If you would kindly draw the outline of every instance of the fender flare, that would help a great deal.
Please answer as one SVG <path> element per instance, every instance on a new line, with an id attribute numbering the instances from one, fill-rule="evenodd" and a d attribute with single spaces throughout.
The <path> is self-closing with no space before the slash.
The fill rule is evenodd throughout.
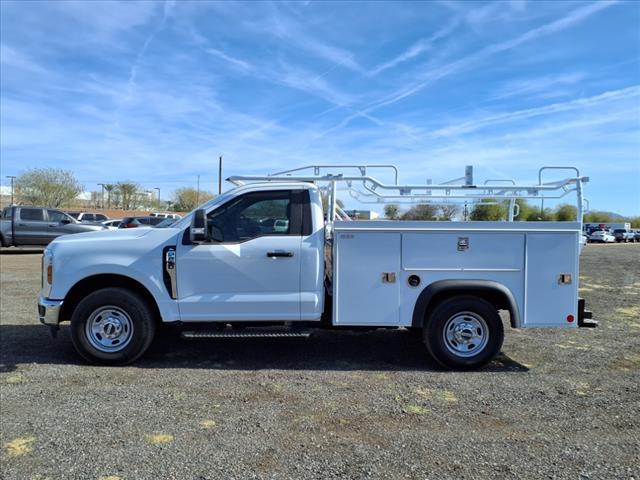
<path id="1" fill-rule="evenodd" d="M 412 320 L 412 327 L 419 328 L 423 327 L 426 315 L 429 309 L 433 304 L 433 300 L 444 294 L 456 295 L 457 294 L 469 294 L 484 298 L 490 297 L 494 302 L 497 298 L 501 306 L 510 312 L 511 326 L 518 329 L 522 326 L 520 314 L 516 300 L 511 291 L 505 286 L 498 282 L 490 280 L 452 280 L 442 280 L 434 282 L 429 285 L 421 292 L 416 301 L 414 308 Z"/>
<path id="2" fill-rule="evenodd" d="M 109 287 L 126 288 L 142 296 L 144 300 L 148 302 L 150 307 L 154 312 L 159 320 L 162 321 L 162 317 L 158 303 L 156 299 L 148 288 L 144 284 L 132 277 L 120 274 L 95 274 L 78 280 L 67 292 L 64 297 L 60 314 L 60 321 L 70 320 L 73 312 L 78 304 L 86 295 L 100 289 Z"/>

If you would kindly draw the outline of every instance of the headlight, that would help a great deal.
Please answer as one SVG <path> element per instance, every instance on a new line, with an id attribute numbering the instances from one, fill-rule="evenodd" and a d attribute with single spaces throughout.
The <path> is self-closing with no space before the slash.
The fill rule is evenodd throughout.
<path id="1" fill-rule="evenodd" d="M 46 284 L 51 285 L 53 277 L 53 252 L 48 246 L 43 253 L 43 277 L 46 281 Z"/>

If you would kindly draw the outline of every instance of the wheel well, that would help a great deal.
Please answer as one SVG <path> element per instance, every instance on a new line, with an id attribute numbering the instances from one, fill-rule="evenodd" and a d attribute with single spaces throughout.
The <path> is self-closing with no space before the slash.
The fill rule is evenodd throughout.
<path id="1" fill-rule="evenodd" d="M 446 280 L 434 283 L 425 288 L 418 298 L 415 305 L 412 326 L 417 327 L 422 327 L 425 320 L 436 307 L 440 303 L 446 299 L 459 295 L 472 295 L 483 299 L 489 302 L 497 309 L 503 309 L 508 311 L 510 315 L 510 323 L 513 328 L 517 328 L 520 324 L 518 308 L 514 298 L 510 291 L 505 287 L 497 282 L 469 281 L 469 283 L 452 280 Z"/>
<path id="2" fill-rule="evenodd" d="M 127 276 L 114 274 L 99 274 L 84 279 L 75 284 L 66 295 L 61 309 L 60 316 L 60 321 L 70 320 L 76 307 L 81 300 L 94 291 L 104 288 L 112 287 L 123 288 L 136 292 L 145 300 L 152 309 L 156 320 L 161 321 L 160 312 L 157 304 L 154 298 L 145 286 L 139 282 Z"/>

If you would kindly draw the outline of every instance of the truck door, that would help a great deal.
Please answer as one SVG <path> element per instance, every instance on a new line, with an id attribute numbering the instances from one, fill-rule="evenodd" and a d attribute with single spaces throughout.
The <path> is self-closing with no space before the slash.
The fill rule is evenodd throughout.
<path id="1" fill-rule="evenodd" d="M 302 206 L 298 192 L 289 190 L 276 190 L 245 193 L 207 213 L 207 226 L 212 242 L 194 245 L 183 242 L 177 246 L 177 282 L 180 314 L 183 321 L 239 321 L 300 320 L 300 255 L 302 236 Z"/>
<path id="2" fill-rule="evenodd" d="M 15 223 L 15 238 L 14 243 L 17 245 L 46 245 L 49 241 L 46 234 L 47 225 L 45 217 L 45 211 L 41 208 L 35 208 L 21 207 L 15 209 L 18 218 L 14 219 Z"/>
<path id="3" fill-rule="evenodd" d="M 46 236 L 47 234 L 47 243 L 64 234 L 74 233 L 74 230 L 69 226 L 74 223 L 72 217 L 59 210 L 52 209 L 48 209 L 47 214 L 48 218 Z"/>

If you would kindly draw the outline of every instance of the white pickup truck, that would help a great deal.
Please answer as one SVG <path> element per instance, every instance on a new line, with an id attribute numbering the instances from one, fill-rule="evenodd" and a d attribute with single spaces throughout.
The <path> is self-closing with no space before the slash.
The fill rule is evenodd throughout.
<path id="1" fill-rule="evenodd" d="M 483 366 L 501 350 L 504 333 L 499 310 L 507 310 L 512 328 L 596 326 L 578 296 L 578 265 L 581 222 L 348 221 L 336 204 L 337 184 L 343 185 L 362 201 L 460 201 L 469 206 L 473 201 L 495 199 L 509 203 L 509 221 L 517 215 L 516 198 L 559 198 L 576 191 L 582 219 L 582 184 L 589 179 L 577 175 L 557 181 L 521 186 L 514 183 L 474 185 L 469 170 L 463 184 L 399 185 L 381 183 L 366 172 L 380 166 L 358 166 L 356 175 L 324 174 L 320 165 L 263 177 L 231 177 L 238 186 L 212 200 L 169 227 L 96 232 L 57 238 L 43 253 L 39 319 L 55 332 L 60 322 L 71 320 L 71 338 L 77 351 L 89 361 L 113 364 L 129 363 L 140 357 L 151 343 L 159 322 L 182 322 L 183 337 L 307 336 L 316 328 L 406 328 L 421 334 L 431 356 L 444 367 L 464 369 Z M 328 192 L 328 208 L 325 216 L 320 190 Z M 312 167 L 312 174 L 299 173 Z"/>

